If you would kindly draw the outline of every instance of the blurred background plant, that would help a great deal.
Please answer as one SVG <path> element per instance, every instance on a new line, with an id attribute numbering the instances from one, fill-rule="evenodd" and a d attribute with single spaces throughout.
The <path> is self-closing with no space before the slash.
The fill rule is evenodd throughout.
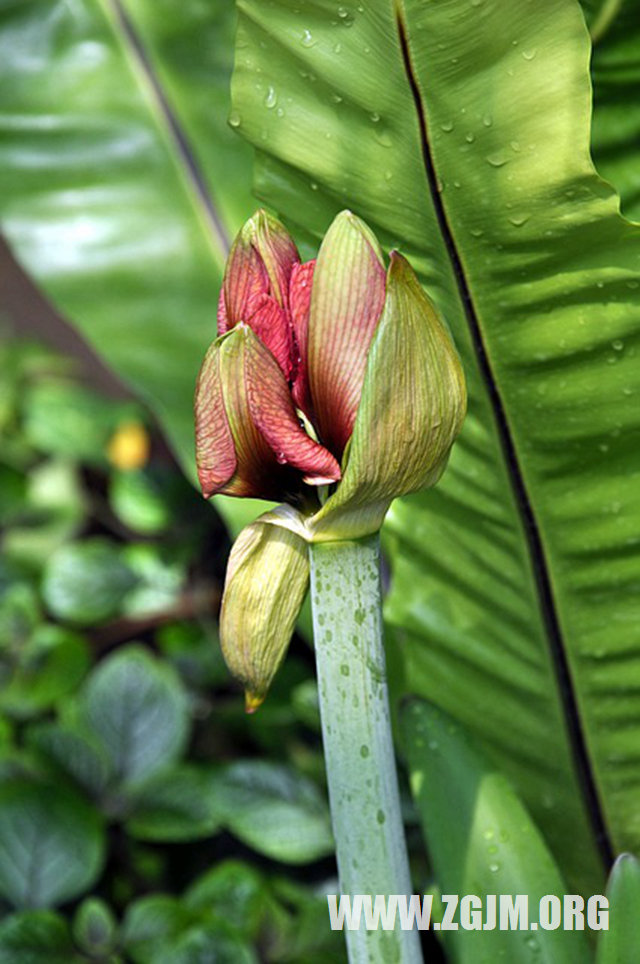
<path id="1" fill-rule="evenodd" d="M 336 889 L 310 648 L 299 636 L 256 720 L 247 720 L 216 647 L 216 615 L 230 536 L 262 508 L 219 498 L 211 509 L 194 492 L 192 401 L 195 376 L 215 329 L 215 307 L 229 241 L 257 205 L 250 186 L 285 219 L 308 258 L 337 210 L 348 206 L 370 224 L 384 245 L 405 250 L 452 330 L 470 386 L 470 413 L 443 482 L 434 491 L 395 502 L 382 532 L 391 584 L 385 607 L 392 694 L 402 717 L 397 733 L 416 804 L 404 790 L 415 889 L 452 893 L 598 893 L 613 855 L 638 849 L 640 767 L 638 557 L 638 228 L 627 219 L 639 217 L 639 0 L 451 1 L 446 4 L 380 0 L 241 0 L 234 102 L 229 101 L 236 7 L 228 0 L 11 0 L 0 4 L 0 217 L 9 246 L 0 257 L 3 303 L 17 330 L 0 348 L 0 963 L 282 961 L 316 964 L 343 959 L 342 935 L 330 932 L 323 892 Z M 593 951 L 575 931 L 460 931 L 427 950 L 457 964 L 593 961 Z M 599 942 L 598 964 L 638 961 L 638 862 L 624 857 L 609 892 L 619 902 L 617 935 Z M 36 296 L 12 257 L 45 292 Z M 413 807 L 422 819 L 428 863 Z M 44 297 L 74 326 L 66 329 Z"/>
<path id="2" fill-rule="evenodd" d="M 2 525 L 0 568 L 0 894 L 5 917 L 0 926 L 0 962 L 61 962 L 81 961 L 186 962 L 205 960 L 214 946 L 217 962 L 341 960 L 342 938 L 325 927 L 326 903 L 321 895 L 335 873 L 323 775 L 316 693 L 308 647 L 298 640 L 257 726 L 245 716 L 241 694 L 231 686 L 216 640 L 216 616 L 229 541 L 224 526 L 178 470 L 147 412 L 136 401 L 100 395 L 86 384 L 71 361 L 36 341 L 6 338 L 0 350 L 0 521 Z"/>

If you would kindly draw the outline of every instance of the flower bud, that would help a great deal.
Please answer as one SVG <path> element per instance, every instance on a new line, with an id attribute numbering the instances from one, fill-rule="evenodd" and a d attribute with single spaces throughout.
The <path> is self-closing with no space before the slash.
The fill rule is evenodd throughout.
<path id="1" fill-rule="evenodd" d="M 228 566 L 220 618 L 220 637 L 223 654 L 231 672 L 244 685 L 247 711 L 253 713 L 262 702 L 288 647 L 309 582 L 308 546 L 300 537 L 287 529 L 259 520 L 244 529 L 233 546 Z"/>
<path id="2" fill-rule="evenodd" d="M 378 531 L 393 498 L 435 484 L 442 473 L 466 411 L 466 389 L 461 365 L 449 334 L 405 258 L 393 251 L 386 275 L 379 245 L 368 227 L 347 210 L 336 217 L 322 242 L 317 261 L 301 264 L 293 242 L 280 222 L 261 211 L 247 223 L 234 243 L 225 275 L 219 318 L 220 335 L 207 352 L 196 389 L 196 436 L 198 472 L 205 497 L 217 493 L 265 498 L 286 503 L 243 530 L 232 550 L 221 613 L 221 639 L 226 662 L 247 688 L 249 709 L 261 702 L 289 641 L 308 583 L 307 542 L 336 541 L 363 537 Z"/>

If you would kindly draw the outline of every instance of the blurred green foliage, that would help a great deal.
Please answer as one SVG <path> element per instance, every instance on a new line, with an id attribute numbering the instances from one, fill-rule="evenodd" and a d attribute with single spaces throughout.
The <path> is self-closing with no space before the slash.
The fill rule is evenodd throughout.
<path id="1" fill-rule="evenodd" d="M 139 404 L 102 397 L 82 383 L 65 360 L 38 344 L 9 340 L 0 346 L 0 835 L 0 964 L 70 964 L 81 961 L 145 964 L 288 962 L 344 961 L 342 934 L 329 931 L 324 891 L 337 889 L 321 752 L 316 690 L 306 646 L 295 647 L 258 723 L 245 716 L 240 692 L 234 689 L 219 652 L 216 617 L 229 541 L 220 520 L 183 478 Z"/>

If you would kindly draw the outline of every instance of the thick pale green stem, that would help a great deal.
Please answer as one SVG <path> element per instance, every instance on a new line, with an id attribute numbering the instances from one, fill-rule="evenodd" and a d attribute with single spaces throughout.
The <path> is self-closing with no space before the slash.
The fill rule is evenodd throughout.
<path id="1" fill-rule="evenodd" d="M 411 884 L 401 815 L 390 720 L 382 630 L 379 560 L 379 540 L 377 536 L 359 541 L 311 544 L 311 584 L 314 632 L 325 759 L 341 889 L 341 894 L 386 895 L 410 895 Z M 402 931 L 397 920 L 395 930 L 365 930 L 364 921 L 358 930 L 345 930 L 350 964 L 419 964 L 422 960 L 417 930 Z"/>

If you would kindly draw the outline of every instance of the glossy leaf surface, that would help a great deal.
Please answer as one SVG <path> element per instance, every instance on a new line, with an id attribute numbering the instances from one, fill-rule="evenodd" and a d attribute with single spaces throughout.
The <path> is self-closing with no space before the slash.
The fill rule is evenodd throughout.
<path id="1" fill-rule="evenodd" d="M 621 197 L 623 213 L 636 221 L 640 220 L 640 105 L 638 95 L 640 88 L 640 5 L 637 0 L 613 0 L 609 2 L 598 0 L 581 0 L 593 39 L 592 75 L 594 92 L 594 110 L 592 134 L 592 150 L 598 171 L 615 186 Z"/>
<path id="2" fill-rule="evenodd" d="M 386 523 L 394 576 L 386 615 L 403 633 L 409 683 L 469 726 L 515 782 L 572 882 L 596 887 L 603 880 L 596 838 L 605 826 L 615 848 L 637 845 L 638 724 L 634 706 L 640 675 L 636 649 L 639 608 L 632 589 L 640 575 L 634 547 L 640 523 L 640 503 L 633 473 L 638 471 L 637 359 L 640 234 L 618 215 L 618 198 L 596 175 L 589 154 L 589 39 L 580 7 L 571 0 L 425 4 L 345 4 L 342 17 L 318 2 L 306 3 L 304 18 L 295 16 L 287 0 L 268 5 L 242 0 L 233 98 L 242 132 L 259 149 L 256 183 L 260 196 L 318 237 L 337 209 L 348 203 L 388 246 L 400 245 L 454 332 L 470 386 L 469 416 L 442 482 L 434 491 L 395 504 Z M 253 88 L 257 68 L 284 110 L 284 118 L 265 107 Z"/>
<path id="3" fill-rule="evenodd" d="M 622 854 L 617 859 L 612 869 L 607 886 L 606 895 L 609 901 L 609 926 L 599 936 L 596 959 L 596 964 L 631 964 L 637 959 L 640 952 L 640 922 L 638 912 L 640 905 L 640 863 L 632 854 Z"/>
<path id="4" fill-rule="evenodd" d="M 466 733 L 447 716 L 428 704 L 414 700 L 402 712 L 402 726 L 409 766 L 412 790 L 417 804 L 427 845 L 442 894 L 474 895 L 481 900 L 482 916 L 467 914 L 461 902 L 456 932 L 442 932 L 446 942 L 450 941 L 456 963 L 475 964 L 503 959 L 512 964 L 529 964 L 534 960 L 551 964 L 590 964 L 591 956 L 584 934 L 570 929 L 547 930 L 540 926 L 540 900 L 547 895 L 563 895 L 568 889 L 540 833 L 504 775 L 498 772 L 476 749 Z M 518 926 L 504 927 L 507 911 L 501 897 L 496 904 L 496 928 L 491 927 L 493 911 L 488 895 L 527 895 L 521 904 Z M 483 927 L 464 926 L 481 921 Z"/>
<path id="5" fill-rule="evenodd" d="M 193 463 L 192 397 L 197 371 L 207 345 L 215 335 L 216 304 L 229 239 L 254 206 L 249 196 L 250 152 L 226 125 L 228 86 L 234 22 L 233 5 L 222 2 L 204 5 L 195 0 L 180 4 L 109 0 L 80 0 L 70 5 L 62 0 L 29 0 L 20 4 L 3 5 L 0 15 L 1 78 L 0 111 L 3 229 L 20 261 L 106 360 L 159 412 L 169 435 L 186 466 Z"/>
<path id="6" fill-rule="evenodd" d="M 640 679 L 637 651 L 640 509 L 638 491 L 637 343 L 640 246 L 638 230 L 620 217 L 614 192 L 595 175 L 589 156 L 589 37 L 576 0 L 465 0 L 343 3 L 242 0 L 232 123 L 259 149 L 256 183 L 262 197 L 301 227 L 299 238 L 317 242 L 338 209 L 348 206 L 368 222 L 387 248 L 396 245 L 408 256 L 455 335 L 470 386 L 470 415 L 440 487 L 395 506 L 386 526 L 394 579 L 387 617 L 403 636 L 407 675 L 413 689 L 434 699 L 475 732 L 494 760 L 510 774 L 574 885 L 597 891 L 603 878 L 595 831 L 606 830 L 616 850 L 640 845 L 637 695 Z M 214 219 L 201 191 L 216 197 L 223 172 L 194 78 L 209 46 L 186 41 L 206 28 L 196 0 L 179 9 L 188 56 L 172 34 L 175 14 L 164 4 L 130 2 L 125 6 L 166 99 L 186 132 L 200 177 L 186 161 L 115 3 L 27 1 L 0 13 L 3 145 L 0 157 L 6 187 L 1 204 L 6 233 L 23 261 L 112 364 L 155 405 L 185 462 L 191 464 L 191 393 L 212 330 L 224 246 L 216 222 L 231 224 L 231 206 Z M 634 70 L 631 58 L 613 49 L 630 31 L 610 28 L 594 58 L 596 113 L 593 144 L 600 168 L 622 191 L 633 214 L 633 189 L 606 164 L 608 128 L 604 51 L 610 48 L 616 102 Z M 241 506 L 237 515 L 255 516 L 255 506 Z"/>

